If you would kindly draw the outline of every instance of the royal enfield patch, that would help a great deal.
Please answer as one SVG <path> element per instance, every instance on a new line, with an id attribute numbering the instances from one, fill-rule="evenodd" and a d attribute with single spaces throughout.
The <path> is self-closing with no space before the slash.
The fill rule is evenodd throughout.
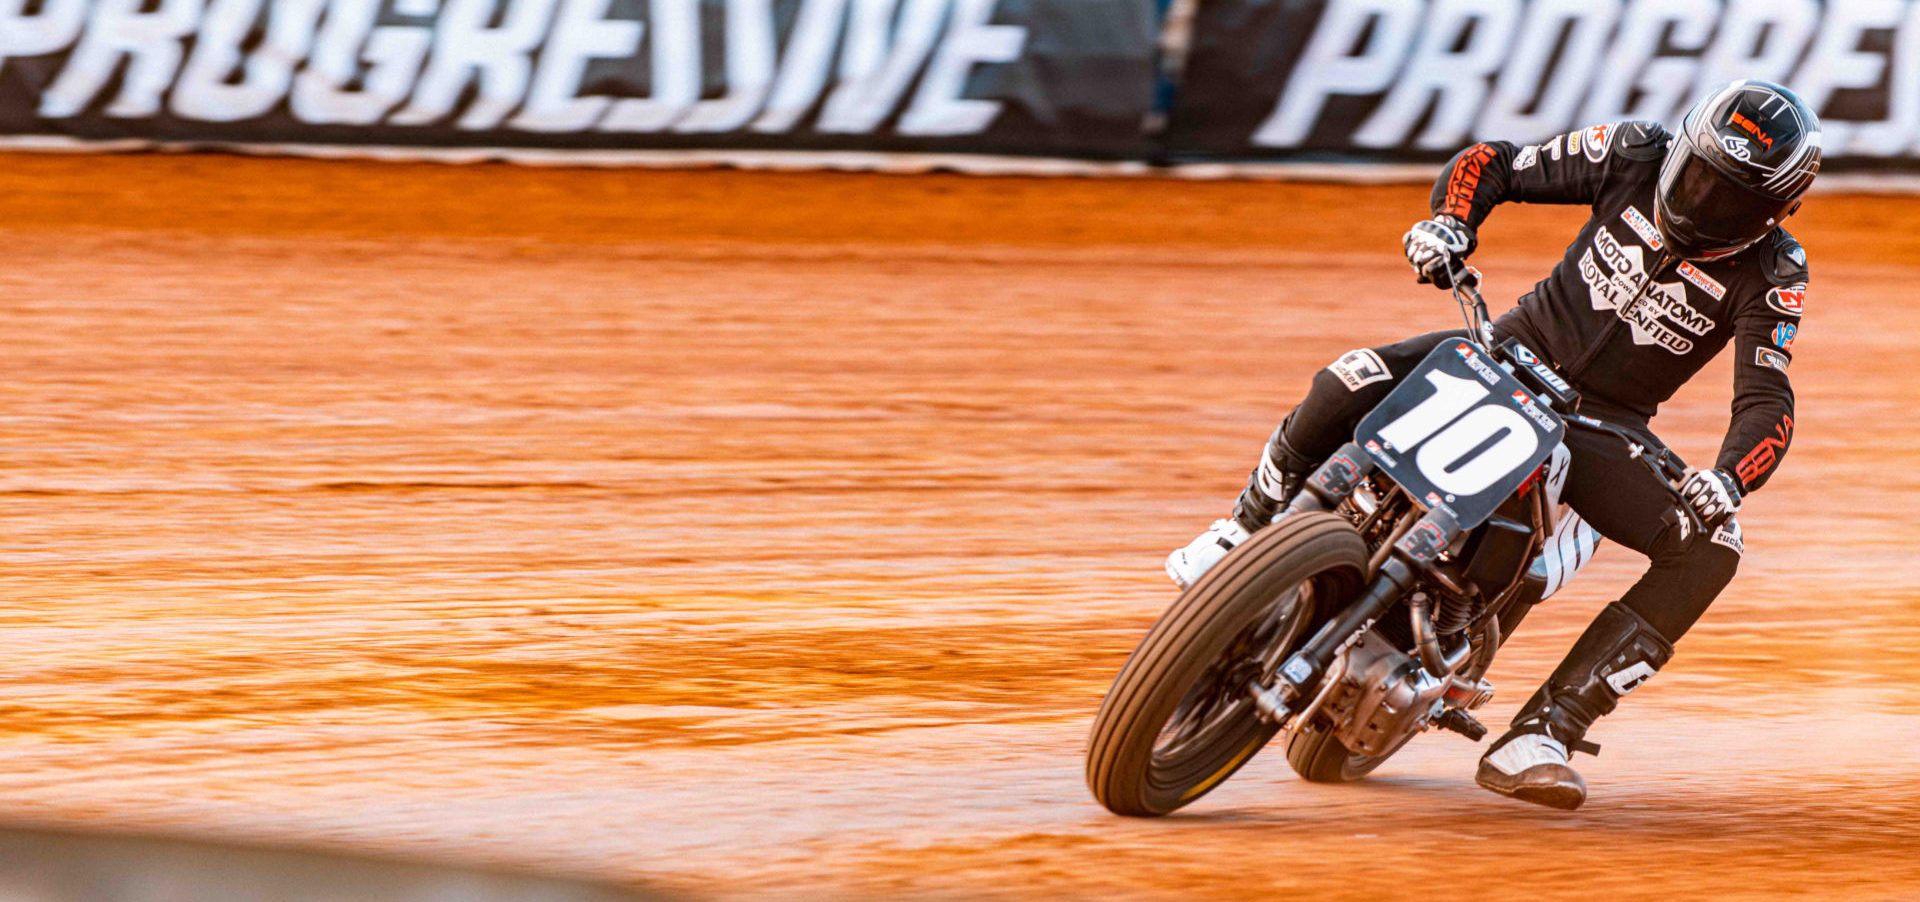
<path id="1" fill-rule="evenodd" d="M 1736 519 L 1730 519 L 1713 533 L 1710 540 L 1714 543 L 1730 549 L 1738 555 L 1744 555 L 1743 535 Z"/>
<path id="2" fill-rule="evenodd" d="M 1723 300 L 1727 288 L 1690 262 L 1683 261 L 1677 268 L 1677 272 L 1690 283 L 1708 294 L 1715 300 Z"/>
<path id="3" fill-rule="evenodd" d="M 1663 249 L 1663 243 L 1655 226 L 1642 214 L 1635 207 L 1629 206 L 1622 211 L 1622 220 L 1650 247 L 1655 250 Z"/>
<path id="4" fill-rule="evenodd" d="M 1777 311 L 1787 315 L 1798 317 L 1803 315 L 1804 296 L 1807 286 L 1803 283 L 1793 286 L 1770 289 L 1766 296 L 1767 304 Z"/>
<path id="5" fill-rule="evenodd" d="M 1332 373 L 1351 391 L 1356 391 L 1369 384 L 1389 380 L 1391 375 L 1378 354 L 1370 349 L 1356 349 L 1343 355 L 1326 369 Z"/>
<path id="6" fill-rule="evenodd" d="M 1770 348 L 1756 348 L 1756 355 L 1755 364 L 1762 366 L 1772 368 L 1784 374 L 1788 369 L 1790 358 L 1785 354 Z"/>

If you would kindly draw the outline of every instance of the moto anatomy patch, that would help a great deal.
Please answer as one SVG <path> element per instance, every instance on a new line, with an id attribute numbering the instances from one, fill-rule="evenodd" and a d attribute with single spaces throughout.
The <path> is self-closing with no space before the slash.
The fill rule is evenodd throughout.
<path id="1" fill-rule="evenodd" d="M 1392 375 L 1377 353 L 1370 349 L 1356 349 L 1343 355 L 1326 369 L 1332 373 L 1351 391 L 1356 391 L 1369 384 L 1389 380 Z"/>

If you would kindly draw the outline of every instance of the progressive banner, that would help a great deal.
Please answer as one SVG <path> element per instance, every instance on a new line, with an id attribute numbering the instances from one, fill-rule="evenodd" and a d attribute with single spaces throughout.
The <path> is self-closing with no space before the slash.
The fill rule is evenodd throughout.
<path id="1" fill-rule="evenodd" d="M 1133 158 L 1149 149 L 1140 124 L 1153 107 L 1157 18 L 1152 0 L 0 0 L 0 134 L 153 141 L 630 149 L 873 150 Z"/>
<path id="2" fill-rule="evenodd" d="M 1306 159 L 1436 161 L 1477 140 L 1502 139 L 1531 144 L 1584 125 L 1645 118 L 1675 126 L 1691 101 L 1716 84 L 1747 76 L 1778 81 L 1796 90 L 1823 117 L 1825 158 L 1839 168 L 1920 168 L 1920 3 L 1907 0 L 1270 0 L 1205 0 L 1198 8 L 1186 72 L 1165 139 L 1173 159 Z"/>

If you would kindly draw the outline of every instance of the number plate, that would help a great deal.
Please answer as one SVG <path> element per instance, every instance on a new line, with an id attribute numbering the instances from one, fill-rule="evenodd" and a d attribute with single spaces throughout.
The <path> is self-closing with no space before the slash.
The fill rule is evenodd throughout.
<path id="1" fill-rule="evenodd" d="M 1474 343 L 1456 338 L 1442 343 L 1361 422 L 1354 437 L 1387 474 L 1429 509 L 1442 507 L 1455 517 L 1464 531 L 1483 523 L 1551 453 L 1564 437 L 1565 423 Z"/>

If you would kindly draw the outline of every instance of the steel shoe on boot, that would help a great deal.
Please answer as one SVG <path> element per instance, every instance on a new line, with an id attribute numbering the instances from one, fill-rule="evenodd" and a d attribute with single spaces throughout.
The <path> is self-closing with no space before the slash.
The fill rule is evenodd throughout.
<path id="1" fill-rule="evenodd" d="M 1584 779 L 1569 765 L 1569 748 L 1553 736 L 1545 723 L 1532 723 L 1512 728 L 1481 758 L 1475 782 L 1488 790 L 1523 801 L 1564 810 L 1576 809 L 1587 799 Z"/>
<path id="2" fill-rule="evenodd" d="M 1166 571 L 1175 584 L 1183 590 L 1187 589 L 1229 552 L 1250 537 L 1250 532 L 1236 520 L 1229 518 L 1215 521 L 1209 529 L 1186 546 L 1173 552 L 1166 561 Z"/>

